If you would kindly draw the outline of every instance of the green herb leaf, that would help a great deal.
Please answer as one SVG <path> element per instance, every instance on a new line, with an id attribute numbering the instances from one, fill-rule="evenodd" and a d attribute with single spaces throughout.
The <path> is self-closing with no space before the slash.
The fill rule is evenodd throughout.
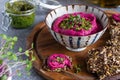
<path id="1" fill-rule="evenodd" d="M 18 62 L 23 63 L 23 65 L 26 65 L 26 70 L 28 70 L 29 71 L 32 67 L 32 61 L 36 60 L 35 59 L 35 57 L 33 55 L 33 51 L 30 49 L 26 50 L 24 54 L 27 56 L 29 56 L 29 51 L 31 54 L 31 58 L 33 59 L 29 60 L 30 59 L 24 60 L 22 59 L 22 55 L 18 53 L 19 54 L 15 54 L 13 51 L 14 46 L 17 40 L 17 37 L 9 37 L 3 34 L 0 34 L 0 36 L 2 39 L 1 40 L 5 41 L 4 45 L 2 46 L 0 50 L 1 50 L 0 60 L 1 58 L 0 63 L 1 65 L 3 61 L 3 59 L 4 59 L 9 62 L 10 60 L 14 62 L 16 64 Z M 0 80 L 6 80 L 8 79 L 4 79 L 7 77 L 5 76 L 4 76 L 0 78 Z M 22 52 L 22 48 L 20 47 L 18 51 L 21 52 Z M 12 66 L 13 63 L 8 64 L 10 63 L 7 64 L 11 66 Z M 18 73 L 18 75 L 21 75 L 21 73 Z M 19 62 L 18 60 L 19 57 Z M 33 48 L 33 45 L 32 46 Z"/>
<path id="2" fill-rule="evenodd" d="M 12 52 L 8 51 L 10 52 L 7 52 L 8 57 L 9 56 L 12 55 Z"/>
<path id="3" fill-rule="evenodd" d="M 25 52 L 26 57 L 27 56 L 29 56 L 29 51 L 27 49 Z"/>
<path id="4" fill-rule="evenodd" d="M 75 16 L 78 18 L 81 18 L 80 15 Z"/>
<path id="5" fill-rule="evenodd" d="M 27 59 L 26 62 L 26 70 L 29 71 L 32 67 L 32 62 L 31 61 Z"/>
<path id="6" fill-rule="evenodd" d="M 23 74 L 19 73 L 16 75 L 20 76 Z"/>
<path id="7" fill-rule="evenodd" d="M 82 29 L 87 30 L 89 30 L 91 27 L 90 21 L 85 19 L 86 18 L 82 18 L 81 20 L 82 24 L 81 25 Z"/>
<path id="8" fill-rule="evenodd" d="M 37 59 L 34 57 L 32 57 L 31 61 L 35 61 Z"/>
<path id="9" fill-rule="evenodd" d="M 15 42 L 12 41 L 11 44 L 11 46 L 15 45 Z"/>
<path id="10" fill-rule="evenodd" d="M 19 51 L 20 52 L 22 52 L 22 48 L 20 46 Z"/>
<path id="11" fill-rule="evenodd" d="M 13 40 L 16 41 L 19 39 L 17 37 L 13 37 Z"/>
<path id="12" fill-rule="evenodd" d="M 64 19 L 60 24 L 60 27 L 64 29 L 73 29 L 75 27 L 77 31 L 78 30 L 82 29 L 89 30 L 91 27 L 90 21 L 85 19 L 86 18 L 81 18 L 81 16 L 79 15 L 73 16 L 75 15 L 70 14 L 68 18 Z M 76 27 L 74 26 L 77 25 L 79 27 Z"/>
<path id="13" fill-rule="evenodd" d="M 7 38 L 7 36 L 3 34 L 2 37 L 2 38 L 6 40 Z"/>
<path id="14" fill-rule="evenodd" d="M 18 56 L 17 58 L 16 54 L 14 54 L 12 55 L 13 59 L 13 60 L 17 61 L 18 60 Z"/>
<path id="15" fill-rule="evenodd" d="M 34 48 L 34 43 L 32 43 L 31 47 Z"/>
<path id="16" fill-rule="evenodd" d="M 1 80 L 7 80 L 7 75 L 3 75 L 0 79 Z"/>
<path id="17" fill-rule="evenodd" d="M 4 63 L 3 62 L 3 60 L 0 60 L 0 64 Z"/>

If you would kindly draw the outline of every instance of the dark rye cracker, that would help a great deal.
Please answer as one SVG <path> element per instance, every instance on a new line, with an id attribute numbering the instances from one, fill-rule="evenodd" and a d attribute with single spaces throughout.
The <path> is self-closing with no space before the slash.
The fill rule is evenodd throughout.
<path id="1" fill-rule="evenodd" d="M 87 67 L 88 71 L 89 71 L 93 73 L 95 73 L 99 76 L 99 80 L 120 80 L 120 22 L 117 22 L 113 20 L 112 23 L 112 24 L 109 29 L 110 29 L 110 31 L 111 39 L 106 42 L 107 44 L 108 45 L 95 49 L 91 50 L 87 53 L 89 53 L 87 63 Z"/>

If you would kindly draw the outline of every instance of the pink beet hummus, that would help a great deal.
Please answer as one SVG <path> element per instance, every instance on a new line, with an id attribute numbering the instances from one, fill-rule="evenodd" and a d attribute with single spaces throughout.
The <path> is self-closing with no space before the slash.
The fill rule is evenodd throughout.
<path id="1" fill-rule="evenodd" d="M 120 22 L 120 14 L 113 14 L 112 17 L 115 21 Z"/>
<path id="2" fill-rule="evenodd" d="M 94 14 L 90 14 L 81 12 L 76 12 L 78 13 L 74 13 L 71 15 L 77 16 L 75 15 L 80 15 L 81 18 L 85 18 L 85 19 L 90 21 L 91 27 L 89 30 L 81 29 L 82 30 L 77 30 L 77 32 L 74 28 L 72 29 L 64 29 L 60 27 L 59 26 L 62 21 L 70 16 L 71 14 L 65 14 L 59 17 L 55 20 L 53 24 L 52 29 L 53 30 L 58 33 L 65 34 L 63 35 L 76 36 L 84 36 L 96 33 L 102 30 L 102 26 L 100 24 L 97 20 Z"/>
<path id="3" fill-rule="evenodd" d="M 47 61 L 47 65 L 49 69 L 53 71 L 54 70 L 59 69 L 57 68 L 61 69 L 65 69 L 63 68 L 67 67 L 65 68 L 69 67 L 69 69 L 72 65 L 70 58 L 66 55 L 62 54 L 52 54 L 52 55 L 48 57 Z"/>

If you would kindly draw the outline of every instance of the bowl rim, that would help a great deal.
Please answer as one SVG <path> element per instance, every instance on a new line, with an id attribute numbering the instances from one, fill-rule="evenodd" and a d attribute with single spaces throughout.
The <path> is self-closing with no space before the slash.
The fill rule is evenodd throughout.
<path id="1" fill-rule="evenodd" d="M 47 29 L 48 28 L 52 31 L 56 33 L 64 36 L 75 37 L 83 37 L 92 36 L 97 34 L 107 29 L 108 27 L 106 26 L 109 26 L 110 22 L 109 18 L 107 14 L 108 13 L 104 13 L 106 12 L 101 9 L 97 7 L 93 6 L 86 5 L 82 4 L 67 4 L 69 5 L 59 7 L 50 11 L 45 18 L 45 24 L 47 25 Z M 108 19 L 108 21 L 106 25 L 105 25 L 103 29 L 95 33 L 87 35 L 79 36 L 75 36 L 62 34 L 58 32 L 56 32 L 50 28 L 48 26 L 46 22 L 47 20 L 47 18 L 49 14 L 57 9 L 64 7 L 73 6 L 77 6 L 75 5 L 82 6 L 86 6 L 94 8 L 99 10 L 105 14 Z"/>

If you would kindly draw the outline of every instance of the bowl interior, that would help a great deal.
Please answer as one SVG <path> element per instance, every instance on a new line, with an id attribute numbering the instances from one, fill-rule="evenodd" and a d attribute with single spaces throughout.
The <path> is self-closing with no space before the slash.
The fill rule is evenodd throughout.
<path id="1" fill-rule="evenodd" d="M 66 6 L 60 7 L 50 12 L 46 17 L 46 23 L 49 29 L 50 27 L 50 30 L 55 19 L 65 14 L 68 14 L 78 12 L 93 13 L 96 17 L 98 21 L 99 19 L 99 21 L 103 27 L 103 29 L 107 27 L 108 22 L 108 18 L 106 14 L 101 10 L 100 9 L 85 5 L 70 5 Z"/>

